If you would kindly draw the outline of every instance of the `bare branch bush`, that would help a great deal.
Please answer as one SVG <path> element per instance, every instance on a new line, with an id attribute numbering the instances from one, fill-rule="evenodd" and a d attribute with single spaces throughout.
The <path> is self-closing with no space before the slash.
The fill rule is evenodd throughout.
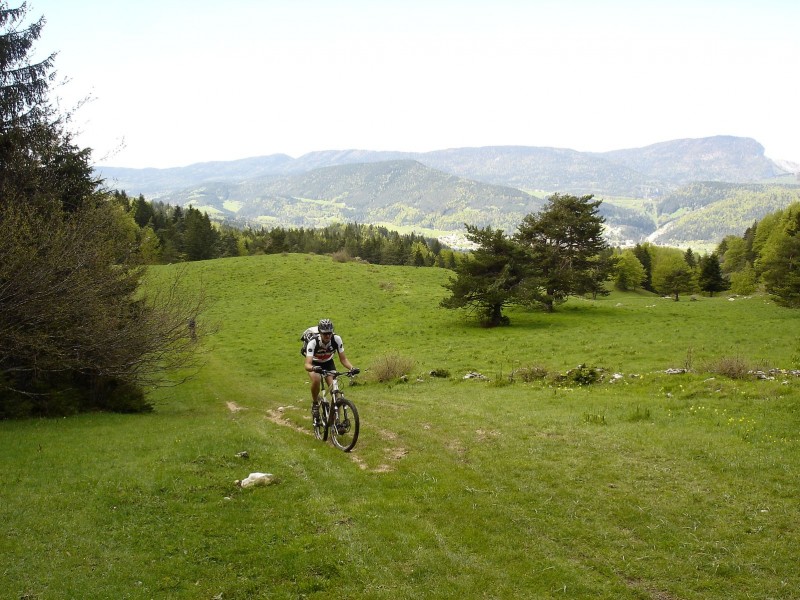
<path id="1" fill-rule="evenodd" d="M 0 393 L 27 394 L 47 394 L 53 392 L 41 383 L 58 379 L 58 387 L 77 378 L 102 393 L 108 393 L 109 386 L 95 383 L 111 381 L 139 388 L 165 382 L 165 374 L 170 371 L 196 367 L 204 328 L 197 324 L 205 302 L 201 291 L 190 297 L 180 285 L 180 271 L 172 285 L 143 294 L 139 289 L 146 270 L 123 261 L 131 252 L 127 238 L 120 231 L 121 224 L 108 204 L 100 204 L 69 214 L 34 210 L 18 203 L 0 206 Z"/>

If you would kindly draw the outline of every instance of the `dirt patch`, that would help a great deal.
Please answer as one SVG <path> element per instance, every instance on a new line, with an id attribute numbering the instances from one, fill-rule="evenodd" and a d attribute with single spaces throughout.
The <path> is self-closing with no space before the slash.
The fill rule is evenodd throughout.
<path id="1" fill-rule="evenodd" d="M 370 467 L 366 460 L 357 454 L 358 447 L 346 455 L 362 470 L 374 473 L 387 473 L 395 470 L 395 463 L 409 454 L 408 450 L 401 447 L 391 447 L 383 449 L 387 460 L 375 467 Z M 290 428 L 306 435 L 314 435 L 309 418 L 307 424 L 298 425 L 285 416 L 286 412 L 299 410 L 294 406 L 288 406 L 266 410 L 266 417 L 271 423 Z M 398 434 L 385 430 L 378 430 L 377 434 L 385 442 L 396 442 Z M 235 410 L 229 406 L 232 411 Z"/>
<path id="2" fill-rule="evenodd" d="M 677 600 L 677 598 L 667 592 L 655 588 L 646 582 L 638 579 L 626 578 L 626 582 L 629 587 L 648 594 L 652 600 Z"/>
<path id="3" fill-rule="evenodd" d="M 286 409 L 285 407 L 280 407 L 279 409 L 275 410 L 270 409 L 266 411 L 267 419 L 272 422 L 279 425 L 285 426 L 307 435 L 313 435 L 313 432 L 310 427 L 298 426 L 286 418 L 283 414 Z"/>
<path id="4" fill-rule="evenodd" d="M 498 431 L 487 431 L 479 428 L 476 432 L 476 436 L 478 441 L 486 441 L 490 439 L 494 439 L 500 437 L 501 433 Z"/>
<path id="5" fill-rule="evenodd" d="M 225 403 L 227 407 L 230 412 L 235 413 L 239 412 L 246 409 L 240 406 L 234 402 L 229 401 Z"/>

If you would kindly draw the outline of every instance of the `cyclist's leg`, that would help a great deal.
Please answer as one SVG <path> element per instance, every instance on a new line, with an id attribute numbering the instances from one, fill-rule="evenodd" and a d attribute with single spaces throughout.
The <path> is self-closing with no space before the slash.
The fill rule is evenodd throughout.
<path id="1" fill-rule="evenodd" d="M 308 375 L 311 382 L 311 390 L 312 403 L 316 404 L 320 392 L 321 382 L 321 375 L 317 373 L 313 372 L 308 372 Z"/>

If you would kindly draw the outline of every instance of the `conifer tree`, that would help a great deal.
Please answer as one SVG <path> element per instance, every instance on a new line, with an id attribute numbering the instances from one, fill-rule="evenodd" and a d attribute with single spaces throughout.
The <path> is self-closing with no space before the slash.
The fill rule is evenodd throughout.
<path id="1" fill-rule="evenodd" d="M 187 315 L 196 316 L 200 303 L 185 303 L 175 289 L 158 299 L 141 294 L 139 288 L 142 272 L 132 259 L 137 254 L 129 241 L 137 238 L 118 198 L 104 192 L 92 173 L 89 149 L 77 148 L 65 127 L 63 117 L 50 107 L 47 95 L 54 55 L 37 64 L 29 62 L 33 45 L 42 32 L 43 18 L 25 27 L 26 5 L 13 9 L 0 0 L 0 418 L 34 413 L 49 414 L 92 407 L 138 409 L 146 407 L 141 385 L 153 381 L 163 367 L 187 365 L 183 358 L 193 354 L 185 326 Z"/>
<path id="2" fill-rule="evenodd" d="M 702 256 L 699 260 L 699 269 L 698 284 L 701 290 L 708 293 L 712 297 L 715 292 L 719 292 L 729 288 L 722 274 L 722 270 L 718 255 L 715 252 L 710 254 Z"/>
<path id="3" fill-rule="evenodd" d="M 538 300 L 547 312 L 552 312 L 556 303 L 563 302 L 567 296 L 600 291 L 602 283 L 610 277 L 614 264 L 609 261 L 603 262 L 603 252 L 609 248 L 603 236 L 604 218 L 597 213 L 601 201 L 592 201 L 592 194 L 580 197 L 556 194 L 548 198 L 548 204 L 537 214 L 528 215 L 523 219 L 515 238 L 527 251 L 533 264 L 541 279 L 542 287 Z"/>
<path id="4" fill-rule="evenodd" d="M 531 285 L 531 275 L 529 261 L 520 245 L 505 235 L 502 230 L 489 227 L 481 228 L 467 224 L 467 238 L 477 246 L 468 258 L 460 262 L 455 270 L 457 276 L 445 286 L 451 295 L 440 302 L 442 307 L 454 309 L 464 308 L 476 314 L 482 324 L 492 327 L 509 324 L 509 319 L 502 313 L 505 306 L 513 304 L 526 304 L 529 300 L 524 288 L 525 284 Z"/>

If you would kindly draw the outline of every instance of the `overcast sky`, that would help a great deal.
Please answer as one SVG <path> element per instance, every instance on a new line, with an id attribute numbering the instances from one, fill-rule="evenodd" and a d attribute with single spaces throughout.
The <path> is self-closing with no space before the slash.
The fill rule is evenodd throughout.
<path id="1" fill-rule="evenodd" d="M 800 4 L 797 0 L 527 0 L 28 0 L 30 19 L 43 14 L 48 22 L 36 47 L 40 55 L 57 50 L 56 70 L 70 81 L 54 90 L 68 108 L 87 95 L 91 100 L 78 111 L 74 123 L 80 145 L 92 147 L 97 164 L 128 167 L 168 167 L 281 153 L 296 157 L 314 150 L 349 149 L 418 151 L 496 145 L 547 146 L 592 151 L 632 148 L 674 139 L 724 135 L 752 137 L 765 146 L 767 157 L 800 162 L 800 79 L 798 75 Z"/>

